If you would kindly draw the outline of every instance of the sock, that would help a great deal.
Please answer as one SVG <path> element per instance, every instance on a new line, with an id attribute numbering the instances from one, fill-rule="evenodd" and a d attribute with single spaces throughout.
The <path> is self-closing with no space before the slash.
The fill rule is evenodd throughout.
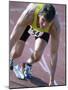
<path id="1" fill-rule="evenodd" d="M 24 69 L 26 66 L 32 67 L 32 64 L 28 63 L 23 63 L 22 67 L 23 66 Z"/>
<path id="2" fill-rule="evenodd" d="M 30 57 L 27 61 L 28 64 L 32 65 L 33 61 Z"/>

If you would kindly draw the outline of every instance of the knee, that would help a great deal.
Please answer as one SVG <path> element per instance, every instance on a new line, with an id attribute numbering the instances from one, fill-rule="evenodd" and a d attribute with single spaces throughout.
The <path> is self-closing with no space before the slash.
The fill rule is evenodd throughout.
<path id="1" fill-rule="evenodd" d="M 14 46 L 11 51 L 11 53 L 10 53 L 12 58 L 16 58 L 20 57 L 24 48 L 25 42 L 19 40 Z"/>
<path id="2" fill-rule="evenodd" d="M 20 57 L 22 53 L 20 52 L 14 52 L 14 58 L 16 58 Z"/>
<path id="3" fill-rule="evenodd" d="M 19 51 L 14 48 L 13 48 L 10 54 L 13 59 L 17 58 L 21 56 L 22 52 Z"/>

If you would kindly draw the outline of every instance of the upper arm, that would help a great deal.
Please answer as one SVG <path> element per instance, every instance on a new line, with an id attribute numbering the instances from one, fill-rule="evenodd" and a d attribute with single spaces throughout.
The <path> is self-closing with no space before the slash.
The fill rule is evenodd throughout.
<path id="1" fill-rule="evenodd" d="M 52 27 L 51 38 L 51 53 L 53 54 L 57 53 L 59 45 L 60 33 L 60 29 L 55 27 L 55 26 Z"/>
<path id="2" fill-rule="evenodd" d="M 27 25 L 32 23 L 34 11 L 35 9 L 33 5 L 34 4 L 29 4 L 23 12 L 17 22 L 17 24 L 19 24 L 23 26 L 23 25 Z"/>

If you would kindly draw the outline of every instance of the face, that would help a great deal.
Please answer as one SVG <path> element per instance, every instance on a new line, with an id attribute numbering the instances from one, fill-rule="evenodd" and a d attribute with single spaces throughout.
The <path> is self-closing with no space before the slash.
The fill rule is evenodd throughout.
<path id="1" fill-rule="evenodd" d="M 42 29 L 47 27 L 48 26 L 48 22 L 45 20 L 44 16 L 39 16 L 39 24 L 41 29 L 42 27 Z"/>

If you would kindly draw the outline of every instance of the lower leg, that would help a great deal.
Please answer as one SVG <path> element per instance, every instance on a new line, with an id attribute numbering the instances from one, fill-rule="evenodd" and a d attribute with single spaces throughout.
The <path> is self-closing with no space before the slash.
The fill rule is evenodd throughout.
<path id="1" fill-rule="evenodd" d="M 32 64 L 40 60 L 41 57 L 45 47 L 46 47 L 47 43 L 44 39 L 38 38 L 35 40 L 35 48 L 34 52 L 31 56 L 27 61 L 28 63 Z M 42 43 L 43 43 L 43 44 L 42 45 Z"/>
<path id="2" fill-rule="evenodd" d="M 24 79 L 30 79 L 32 75 L 32 64 L 33 64 L 38 61 L 39 61 L 39 57 L 36 57 L 35 53 L 33 53 L 29 59 L 28 59 L 26 63 L 23 63 L 23 69 Z"/>
<path id="3" fill-rule="evenodd" d="M 13 70 L 14 63 L 14 59 L 18 58 L 19 56 L 20 55 L 16 55 L 18 54 L 14 52 L 11 56 L 10 54 L 10 63 L 9 61 L 10 65 L 10 70 Z"/>
<path id="4" fill-rule="evenodd" d="M 12 71 L 13 67 L 13 63 L 14 59 L 15 59 L 21 56 L 22 52 L 24 48 L 25 42 L 24 42 L 20 40 L 14 45 L 14 46 L 11 51 L 10 56 L 10 68 Z"/>
<path id="5" fill-rule="evenodd" d="M 43 52 L 44 49 L 47 44 L 48 43 L 44 42 L 46 41 L 40 38 L 38 38 L 37 40 L 36 38 L 35 45 L 35 50 L 33 54 L 31 56 L 27 61 L 26 63 L 29 64 L 28 66 L 33 64 L 39 61 Z M 42 43 L 43 43 L 43 44 L 42 45 Z"/>
<path id="6" fill-rule="evenodd" d="M 33 53 L 29 59 L 28 58 L 27 63 L 31 64 L 31 65 L 39 61 L 41 57 L 41 56 L 37 54 L 35 53 L 37 52 Z"/>

